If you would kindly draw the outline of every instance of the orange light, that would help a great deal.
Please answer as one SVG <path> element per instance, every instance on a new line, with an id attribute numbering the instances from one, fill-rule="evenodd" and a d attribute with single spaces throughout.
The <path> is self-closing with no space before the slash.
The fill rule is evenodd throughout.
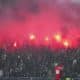
<path id="1" fill-rule="evenodd" d="M 64 41 L 63 44 L 65 47 L 69 47 L 70 45 L 69 41 Z"/>
<path id="2" fill-rule="evenodd" d="M 54 38 L 57 42 L 61 42 L 62 38 L 60 34 L 56 34 L 55 36 L 54 34 Z"/>

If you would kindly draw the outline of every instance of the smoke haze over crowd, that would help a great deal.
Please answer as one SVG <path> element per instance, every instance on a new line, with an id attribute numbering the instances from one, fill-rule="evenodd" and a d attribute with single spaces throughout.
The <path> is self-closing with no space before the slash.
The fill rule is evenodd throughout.
<path id="1" fill-rule="evenodd" d="M 14 38 L 18 37 L 17 38 L 23 39 L 29 35 L 27 34 L 33 33 L 35 34 L 41 38 L 42 38 L 47 35 L 50 36 L 51 36 L 55 33 L 60 32 L 64 35 L 71 38 L 74 36 L 75 39 L 76 37 L 80 36 L 80 1 L 78 0 L 0 0 L 0 35 L 1 37 L 5 37 L 9 38 L 8 37 Z"/>

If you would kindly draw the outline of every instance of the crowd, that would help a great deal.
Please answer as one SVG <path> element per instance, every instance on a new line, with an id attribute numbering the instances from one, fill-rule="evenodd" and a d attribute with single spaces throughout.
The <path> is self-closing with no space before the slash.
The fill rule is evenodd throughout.
<path id="1" fill-rule="evenodd" d="M 45 78 L 49 77 L 47 78 L 51 77 L 51 78 L 55 77 L 55 69 L 54 69 L 56 64 L 59 65 L 63 65 L 62 77 L 61 75 L 62 78 L 69 76 L 67 77 L 74 77 L 72 78 L 79 77 L 80 75 L 80 67 L 79 69 L 80 65 L 80 48 L 70 49 L 72 48 L 67 49 L 53 50 L 52 50 L 49 48 L 41 46 L 42 47 L 27 46 L 22 48 L 16 49 L 13 51 L 7 51 L 4 49 L 0 49 L 0 78 L 5 77 L 29 77 L 27 78 L 32 77 L 38 77 Z"/>

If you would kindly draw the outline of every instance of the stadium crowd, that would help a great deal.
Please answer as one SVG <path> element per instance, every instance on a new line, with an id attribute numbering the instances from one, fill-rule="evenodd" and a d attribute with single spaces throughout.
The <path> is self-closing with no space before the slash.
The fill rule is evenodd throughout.
<path id="1" fill-rule="evenodd" d="M 52 79 L 55 78 L 55 65 L 63 65 L 63 68 L 61 78 L 68 77 L 75 78 L 79 78 L 80 76 L 80 48 L 75 48 L 71 49 L 71 48 L 66 49 L 52 50 L 50 48 L 42 46 L 40 47 L 29 46 L 25 46 L 20 48 L 17 49 L 17 48 L 13 51 L 8 51 L 4 49 L 1 48 L 0 51 L 0 78 L 7 77 L 7 78 L 14 77 L 23 77 L 27 78 L 34 77 L 40 77 L 43 79 L 40 80 L 45 80 L 44 78 L 53 78 L 51 79 L 49 80 L 53 80 Z M 73 80 L 77 80 L 79 79 L 75 79 Z M 36 80 L 35 78 L 34 80 Z"/>

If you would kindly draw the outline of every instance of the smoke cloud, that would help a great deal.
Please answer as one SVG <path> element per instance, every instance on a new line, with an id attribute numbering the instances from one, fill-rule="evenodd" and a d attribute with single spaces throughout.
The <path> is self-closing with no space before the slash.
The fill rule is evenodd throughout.
<path id="1" fill-rule="evenodd" d="M 51 36 L 55 33 L 57 32 L 61 32 L 64 35 L 68 37 L 71 37 L 71 39 L 74 35 L 74 37 L 78 37 L 80 34 L 80 7 L 79 2 L 76 2 L 79 0 L 0 0 L 0 35 L 1 37 L 5 37 L 5 36 L 7 37 L 24 39 L 25 35 L 27 37 L 28 34 L 31 33 L 37 34 L 40 38 L 42 38 L 47 35 L 50 36 Z"/>

